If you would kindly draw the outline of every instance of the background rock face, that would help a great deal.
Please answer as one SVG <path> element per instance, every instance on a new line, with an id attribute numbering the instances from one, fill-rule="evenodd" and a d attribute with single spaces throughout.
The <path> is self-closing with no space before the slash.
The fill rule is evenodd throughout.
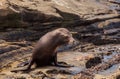
<path id="1" fill-rule="evenodd" d="M 0 79 L 11 78 L 35 79 L 36 78 L 52 78 L 59 79 L 57 78 L 72 79 L 93 79 L 93 77 L 97 79 L 103 79 L 101 78 L 111 79 L 116 78 L 114 79 L 119 79 L 120 73 L 119 67 L 120 61 L 120 54 L 119 56 L 120 50 L 120 0 L 0 0 L 0 63 Z M 49 31 L 60 27 L 64 27 L 68 29 L 73 32 L 78 32 L 74 34 L 73 33 L 73 37 L 81 43 L 77 45 L 72 47 L 67 47 L 63 46 L 57 50 L 65 51 L 64 53 L 60 53 L 58 54 L 58 58 L 60 61 L 64 61 L 63 64 L 67 64 L 65 62 L 69 64 L 75 65 L 75 67 L 69 68 L 46 67 L 34 70 L 28 74 L 13 73 L 9 72 L 14 68 L 22 66 L 24 66 L 24 64 L 21 65 L 20 63 L 24 63 L 29 60 L 30 56 L 31 56 L 32 50 L 37 40 L 43 35 Z M 67 49 L 66 51 L 64 50 Z M 95 59 L 97 58 L 98 60 Z"/>
<path id="2" fill-rule="evenodd" d="M 23 22 L 27 22 L 29 24 L 35 25 L 36 23 L 39 24 L 48 22 L 51 23 L 56 22 L 60 22 L 57 24 L 61 24 L 65 26 L 73 24 L 74 26 L 74 23 L 77 25 L 81 25 L 79 23 L 76 24 L 76 20 L 77 21 L 92 20 L 97 18 L 104 19 L 108 18 L 117 17 L 119 16 L 119 11 L 120 7 L 119 4 L 113 3 L 115 1 L 99 0 L 101 1 L 91 0 L 61 0 L 46 0 L 48 1 L 40 0 L 2 0 L 0 6 L 2 6 L 1 9 L 0 16 L 3 17 L 5 17 L 0 21 L 4 20 L 4 23 L 3 25 L 1 24 L 1 26 L 9 26 L 17 27 L 17 26 L 22 24 L 22 26 L 29 26 Z M 6 21 L 6 20 L 11 19 L 11 22 Z M 18 25 L 14 25 L 15 23 Z M 9 25 L 12 24 L 14 24 L 13 25 Z"/>

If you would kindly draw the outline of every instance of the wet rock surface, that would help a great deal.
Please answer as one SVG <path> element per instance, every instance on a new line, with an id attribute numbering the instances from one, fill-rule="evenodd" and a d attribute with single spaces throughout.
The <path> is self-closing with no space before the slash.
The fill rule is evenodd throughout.
<path id="1" fill-rule="evenodd" d="M 0 3 L 0 59 L 0 79 L 120 79 L 120 4 L 119 6 L 120 2 L 119 0 L 1 0 Z M 26 67 L 26 65 L 29 61 L 32 53 L 32 50 L 37 40 L 43 35 L 49 31 L 60 27 L 64 27 L 68 29 L 72 32 L 73 32 L 73 37 L 80 43 L 73 45 L 62 46 L 56 50 L 60 53 L 58 53 L 58 61 L 62 64 L 69 65 L 73 65 L 73 67 L 67 68 L 57 67 L 53 66 L 49 66 L 37 68 L 32 67 L 32 70 L 29 72 L 9 72 L 12 70 Z"/>

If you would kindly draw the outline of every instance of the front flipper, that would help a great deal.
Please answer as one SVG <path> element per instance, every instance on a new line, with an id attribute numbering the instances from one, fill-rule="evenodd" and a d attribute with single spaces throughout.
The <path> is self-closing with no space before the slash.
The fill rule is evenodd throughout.
<path id="1" fill-rule="evenodd" d="M 60 63 L 62 62 L 58 62 L 54 65 L 60 67 L 67 67 L 65 68 L 69 67 L 73 67 L 75 66 L 65 63 L 67 64 L 64 64 L 65 62 Z"/>
<path id="2" fill-rule="evenodd" d="M 72 65 L 70 65 L 64 62 L 57 62 L 57 53 L 56 51 L 55 56 L 53 56 L 53 61 L 55 66 L 60 67 L 75 67 Z"/>

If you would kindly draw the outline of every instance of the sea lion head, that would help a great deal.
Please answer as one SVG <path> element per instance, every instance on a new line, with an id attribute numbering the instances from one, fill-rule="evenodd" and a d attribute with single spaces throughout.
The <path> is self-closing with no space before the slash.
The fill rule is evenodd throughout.
<path id="1" fill-rule="evenodd" d="M 68 30 L 65 28 L 61 28 L 57 29 L 56 33 L 57 31 L 57 37 L 59 41 L 59 44 L 63 45 L 64 44 L 71 44 L 75 42 L 75 40 L 72 36 L 72 35 L 69 30 Z"/>

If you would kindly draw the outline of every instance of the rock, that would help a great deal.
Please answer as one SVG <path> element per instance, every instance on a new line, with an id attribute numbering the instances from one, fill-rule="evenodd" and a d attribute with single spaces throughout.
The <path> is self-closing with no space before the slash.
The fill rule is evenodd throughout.
<path id="1" fill-rule="evenodd" d="M 119 28 L 120 23 L 120 19 L 110 19 L 112 20 L 107 20 L 103 22 L 101 22 L 98 24 L 98 28 L 103 28 L 107 30 L 115 28 Z"/>
<path id="2" fill-rule="evenodd" d="M 92 20 L 91 17 L 97 21 L 98 18 L 93 18 L 97 15 L 101 15 L 101 16 L 108 13 L 110 14 L 114 13 L 114 11 L 106 5 L 103 3 L 106 3 L 106 1 L 101 1 L 97 2 L 96 0 L 88 1 L 90 0 L 84 1 L 78 1 L 68 0 L 64 1 L 52 0 L 47 1 L 41 0 L 37 0 L 29 1 L 31 0 L 25 1 L 18 0 L 20 1 L 12 0 L 6 0 L 1 2 L 1 7 L 4 3 L 6 7 L 2 7 L 1 9 L 0 16 L 0 24 L 1 28 L 0 29 L 5 29 L 9 27 L 22 27 L 35 26 L 36 23 L 39 23 L 39 26 L 42 23 L 48 23 L 58 22 L 58 25 L 60 22 L 60 26 L 72 26 L 81 25 L 81 23 L 85 24 L 84 21 L 86 20 Z M 108 17 L 105 18 L 109 18 L 109 15 Z M 89 5 L 86 4 L 90 3 L 89 4 Z M 88 24 L 92 22 L 90 21 L 90 22 Z M 10 19 L 9 21 L 7 20 Z M 117 16 L 116 14 L 115 16 Z M 95 21 L 91 21 L 93 22 Z"/>
<path id="3" fill-rule="evenodd" d="M 0 54 L 14 50 L 16 50 L 20 48 L 20 46 L 14 45 L 10 45 L 8 46 L 2 47 L 0 46 L 1 47 L 0 50 Z"/>
<path id="4" fill-rule="evenodd" d="M 119 70 L 114 72 L 118 73 L 118 74 L 114 74 L 112 71 L 107 77 L 105 75 L 101 76 L 102 75 L 98 72 L 110 70 L 111 72 L 111 68 L 114 68 L 116 63 L 117 65 L 120 61 L 119 52 L 120 52 L 119 47 L 120 49 L 120 33 L 119 35 L 120 29 L 119 31 L 120 25 L 120 11 L 119 0 L 0 0 L 0 53 L 1 51 L 0 58 L 0 79 L 10 78 L 15 78 L 32 79 L 36 78 L 53 79 L 71 79 L 71 77 L 73 77 L 72 79 L 99 79 L 100 75 L 101 77 L 102 78 L 111 79 L 115 78 L 119 79 L 119 73 L 120 75 Z M 75 32 L 77 33 L 72 35 L 81 43 L 74 47 L 70 46 L 66 47 L 64 47 L 59 50 L 58 49 L 59 52 L 63 49 L 61 53 L 59 53 L 58 54 L 58 61 L 62 61 L 75 66 L 71 68 L 64 68 L 52 66 L 42 67 L 34 69 L 32 66 L 32 71 L 28 73 L 13 73 L 8 71 L 10 71 L 19 65 L 24 66 L 29 63 L 22 63 L 20 62 L 24 62 L 29 59 L 32 52 L 33 47 L 32 47 L 40 37 L 49 31 L 61 27 L 68 28 L 71 32 Z M 99 75 L 95 77 L 96 73 L 97 74 Z M 64 49 L 68 49 L 65 51 L 64 53 Z M 115 55 L 117 56 L 112 56 Z"/>
<path id="5" fill-rule="evenodd" d="M 99 57 L 93 57 L 95 58 L 90 58 L 86 63 L 86 68 L 90 68 L 97 65 L 98 64 L 102 62 L 101 58 Z"/>

